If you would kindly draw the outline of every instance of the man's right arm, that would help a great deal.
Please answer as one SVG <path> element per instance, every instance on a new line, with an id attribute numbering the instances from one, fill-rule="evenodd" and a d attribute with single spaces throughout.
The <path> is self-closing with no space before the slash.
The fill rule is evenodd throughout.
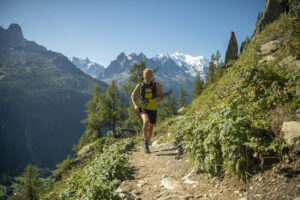
<path id="1" fill-rule="evenodd" d="M 134 90 L 131 95 L 131 100 L 134 106 L 135 111 L 138 111 L 139 110 L 139 106 L 138 108 L 136 101 L 136 98 L 135 98 L 138 93 L 140 90 L 140 84 L 137 84 Z"/>

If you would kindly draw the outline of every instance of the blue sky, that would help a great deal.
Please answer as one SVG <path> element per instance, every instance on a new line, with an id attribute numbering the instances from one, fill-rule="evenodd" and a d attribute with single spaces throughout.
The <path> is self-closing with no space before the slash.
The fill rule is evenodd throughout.
<path id="1" fill-rule="evenodd" d="M 133 52 L 138 54 L 142 52 L 148 57 L 153 57 L 160 53 L 170 53 L 179 52 L 193 56 L 204 56 L 208 58 L 219 49 L 224 60 L 231 31 L 234 31 L 239 45 L 244 40 L 253 33 L 258 13 L 264 10 L 265 0 L 146 0 L 31 0 L 0 0 L 0 26 L 6 29 L 12 23 L 18 23 L 22 28 L 24 37 L 44 46 L 50 50 L 62 53 L 68 57 L 74 56 L 82 58 L 87 57 L 91 60 L 106 66 L 122 52 L 127 55 Z"/>

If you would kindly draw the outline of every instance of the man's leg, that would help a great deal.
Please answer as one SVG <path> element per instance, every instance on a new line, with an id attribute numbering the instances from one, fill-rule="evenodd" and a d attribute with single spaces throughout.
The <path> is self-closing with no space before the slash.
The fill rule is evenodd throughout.
<path id="1" fill-rule="evenodd" d="M 152 136 L 152 135 L 154 124 L 149 123 L 148 130 L 148 140 L 147 138 L 148 142 L 149 144 Z"/>
<path id="2" fill-rule="evenodd" d="M 142 130 L 143 128 L 144 142 L 144 151 L 147 153 L 151 152 L 149 150 L 148 143 L 149 145 L 149 128 L 150 122 L 148 114 L 142 114 L 143 127 Z"/>
<path id="3" fill-rule="evenodd" d="M 157 115 L 157 111 L 156 110 L 154 111 L 150 111 L 149 116 L 149 120 L 150 122 L 148 128 L 148 142 L 150 143 L 151 138 L 152 136 L 153 128 L 156 122 Z"/>
<path id="4" fill-rule="evenodd" d="M 141 118 L 142 116 L 143 125 L 142 129 L 144 137 L 145 138 L 143 139 L 148 141 L 149 133 L 149 126 L 150 122 L 148 114 L 142 114 Z"/>

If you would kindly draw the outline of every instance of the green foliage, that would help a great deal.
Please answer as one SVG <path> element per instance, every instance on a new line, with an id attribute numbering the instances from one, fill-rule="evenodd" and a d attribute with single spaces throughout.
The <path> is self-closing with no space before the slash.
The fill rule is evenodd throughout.
<path id="1" fill-rule="evenodd" d="M 68 176 L 64 178 L 61 182 L 56 183 L 53 190 L 45 195 L 42 199 L 113 199 L 120 199 L 115 191 L 122 181 L 128 177 L 132 170 L 129 164 L 126 154 L 129 150 L 133 148 L 134 144 L 133 139 L 125 139 L 111 145 L 107 145 L 103 150 L 103 154 L 97 154 L 93 160 L 86 165 L 80 168 L 72 170 Z"/>
<path id="2" fill-rule="evenodd" d="M 230 66 L 230 61 L 236 60 L 238 56 L 238 46 L 236 38 L 234 33 L 232 30 L 231 35 L 228 45 L 225 56 L 225 64 L 226 66 Z"/>
<path id="3" fill-rule="evenodd" d="M 300 1 L 298 0 L 289 0 L 289 8 L 290 12 L 294 14 L 299 20 L 300 12 L 300 6 L 299 8 Z"/>
<path id="4" fill-rule="evenodd" d="M 244 68 L 244 72 L 243 75 L 244 81 L 242 85 L 242 88 L 248 91 L 251 87 L 249 98 L 253 101 L 257 101 L 261 108 L 270 108 L 277 105 L 281 104 L 282 105 L 292 101 L 296 93 L 296 81 L 300 79 L 300 74 L 299 70 L 293 69 L 288 68 L 288 66 L 278 65 L 274 66 L 266 64 L 258 68 L 256 67 L 250 67 Z"/>
<path id="5" fill-rule="evenodd" d="M 221 55 L 219 51 L 220 50 L 217 50 L 216 55 L 212 54 L 211 59 L 209 63 L 209 71 L 207 75 L 207 85 L 205 86 L 208 86 L 215 82 L 223 76 L 224 70 L 223 66 L 221 64 Z"/>
<path id="6" fill-rule="evenodd" d="M 7 191 L 7 187 L 3 185 L 0 185 L 0 199 L 7 199 L 8 198 Z"/>
<path id="7" fill-rule="evenodd" d="M 297 82 L 296 87 L 296 96 L 298 96 L 299 98 L 300 94 L 300 78 Z"/>
<path id="8" fill-rule="evenodd" d="M 33 166 L 30 164 L 28 164 L 22 176 L 23 177 L 17 177 L 16 180 L 20 183 L 16 183 L 12 186 L 18 191 L 17 195 L 16 195 L 9 199 L 20 200 L 35 200 L 39 199 L 39 195 L 44 191 L 43 180 L 41 179 L 39 174 L 37 168 Z"/>
<path id="9" fill-rule="evenodd" d="M 232 62 L 232 68 L 227 69 L 223 77 L 207 87 L 198 98 L 192 102 L 191 108 L 183 118 L 179 120 L 167 129 L 167 133 L 175 133 L 175 144 L 183 143 L 183 146 L 193 159 L 195 167 L 200 171 L 222 176 L 227 172 L 234 173 L 245 179 L 252 175 L 259 168 L 260 158 L 269 157 L 275 157 L 284 159 L 288 156 L 285 152 L 287 147 L 280 133 L 275 131 L 271 128 L 272 124 L 272 118 L 271 111 L 278 107 L 282 108 L 289 118 L 294 118 L 295 112 L 299 107 L 300 98 L 297 95 L 297 85 L 300 78 L 300 69 L 296 67 L 292 64 L 295 53 L 299 51 L 299 41 L 296 41 L 296 32 L 295 27 L 299 27 L 299 22 L 296 21 L 293 15 L 288 17 L 284 13 L 279 20 L 272 24 L 267 26 L 255 40 L 248 43 L 237 61 Z M 274 53 L 275 60 L 267 62 L 262 62 L 263 56 L 258 53 L 261 46 L 271 40 L 279 40 L 281 48 Z"/>
<path id="10" fill-rule="evenodd" d="M 91 148 L 92 148 L 94 152 L 101 153 L 103 153 L 105 148 L 105 146 L 109 146 L 117 142 L 117 140 L 116 139 L 112 137 L 104 136 L 105 137 L 98 138 L 95 142 L 91 143 Z"/>
<path id="11" fill-rule="evenodd" d="M 93 95 L 90 100 L 86 103 L 86 108 L 87 118 L 81 122 L 86 124 L 86 128 L 85 132 L 81 137 L 79 141 L 77 147 L 76 145 L 72 148 L 75 152 L 79 151 L 83 146 L 95 140 L 100 137 L 101 137 L 101 132 L 104 120 L 106 119 L 105 113 L 103 112 L 105 105 L 105 98 L 103 94 L 101 92 L 101 87 L 97 84 L 96 84 L 93 91 Z"/>
<path id="12" fill-rule="evenodd" d="M 176 108 L 176 103 L 175 98 L 168 95 L 164 102 L 160 103 L 158 106 L 159 111 L 158 114 L 158 120 L 160 121 L 172 116 L 176 113 L 177 109 Z"/>
<path id="13" fill-rule="evenodd" d="M 197 98 L 201 93 L 204 88 L 204 83 L 201 79 L 200 76 L 200 72 L 197 72 L 194 82 L 193 86 L 192 97 L 193 100 Z"/>
<path id="14" fill-rule="evenodd" d="M 130 69 L 130 74 L 129 83 L 137 84 L 142 82 L 143 80 L 143 71 L 146 67 L 145 61 L 141 61 L 141 62 L 137 64 L 136 62 Z"/>
<path id="15" fill-rule="evenodd" d="M 133 104 L 130 104 L 127 108 L 127 117 L 124 122 L 124 127 L 129 128 L 137 133 L 141 131 L 142 123 L 142 121 L 139 113 L 134 110 Z"/>
<path id="16" fill-rule="evenodd" d="M 215 106 L 211 108 L 209 113 L 198 113 L 191 118 L 186 116 L 184 120 L 177 124 L 174 128 L 177 143 L 184 141 L 184 147 L 191 155 L 195 161 L 195 164 L 200 171 L 208 172 L 214 175 L 222 175 L 226 171 L 232 172 L 247 178 L 248 174 L 253 166 L 253 152 L 258 152 L 264 155 L 269 154 L 278 153 L 266 149 L 265 144 L 267 147 L 271 140 L 266 134 L 269 127 L 264 123 L 265 117 L 260 111 L 260 109 L 252 107 L 242 107 L 236 102 L 229 104 L 218 102 Z"/>
<path id="17" fill-rule="evenodd" d="M 57 169 L 53 171 L 53 175 L 56 177 L 57 176 L 68 169 L 69 165 L 70 165 L 71 157 L 72 156 L 68 155 L 67 158 L 60 163 L 56 165 Z"/>
<path id="18" fill-rule="evenodd" d="M 214 54 L 212 54 L 209 64 L 209 71 L 207 77 L 207 83 L 208 85 L 212 84 L 215 80 L 216 72 L 215 72 L 217 67 L 216 65 L 215 58 Z"/>
<path id="19" fill-rule="evenodd" d="M 104 117 L 104 122 L 109 128 L 111 130 L 115 133 L 115 130 L 116 126 L 121 124 L 125 117 L 125 109 L 123 105 L 122 104 L 123 100 L 121 99 L 121 95 L 118 91 L 118 89 L 116 85 L 114 79 L 111 83 L 111 85 L 107 88 L 105 98 L 105 105 L 103 110 L 105 118 Z"/>
<path id="20" fill-rule="evenodd" d="M 241 54 L 243 50 L 247 48 L 247 46 L 251 41 L 251 40 L 249 36 L 247 36 L 246 40 L 243 41 L 240 48 L 240 52 Z"/>
<path id="21" fill-rule="evenodd" d="M 177 103 L 179 107 L 179 108 L 186 107 L 188 104 L 189 103 L 188 100 L 185 99 L 186 95 L 187 97 L 186 91 L 182 88 L 180 88 L 179 95 L 179 99 L 178 97 Z"/>

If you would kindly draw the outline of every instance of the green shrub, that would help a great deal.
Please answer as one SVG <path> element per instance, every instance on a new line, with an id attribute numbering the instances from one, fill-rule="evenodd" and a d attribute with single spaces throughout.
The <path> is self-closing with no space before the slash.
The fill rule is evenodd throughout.
<path id="1" fill-rule="evenodd" d="M 286 60 L 299 52 L 299 30 L 294 28 L 300 26 L 295 17 L 283 14 L 279 20 L 272 24 L 268 25 L 262 33 L 256 37 L 256 41 L 251 41 L 243 51 L 238 60 L 235 61 L 232 68 L 227 69 L 223 77 L 217 82 L 206 88 L 203 92 L 191 105 L 191 110 L 181 119 L 167 130 L 175 134 L 175 144 L 183 143 L 184 148 L 191 156 L 198 171 L 208 172 L 214 175 L 218 175 L 223 176 L 226 171 L 236 174 L 245 179 L 255 172 L 261 162 L 260 158 L 267 157 L 275 157 L 284 159 L 288 156 L 284 152 L 287 148 L 281 135 L 272 131 L 272 121 L 270 112 L 278 107 L 283 109 L 288 118 L 293 118 L 293 114 L 299 107 L 300 98 L 296 96 L 297 94 L 297 83 L 300 79 L 300 70 Z M 262 62 L 263 57 L 259 52 L 260 46 L 272 40 L 279 40 L 281 47 L 273 54 L 275 60 L 268 62 Z"/>
<path id="2" fill-rule="evenodd" d="M 115 191 L 122 181 L 126 179 L 132 171 L 128 161 L 126 154 L 134 145 L 133 139 L 125 139 L 109 146 L 105 146 L 102 154 L 96 155 L 94 159 L 85 166 L 77 169 L 73 169 L 67 177 L 66 177 L 60 182 L 55 185 L 53 191 L 45 195 L 43 199 L 119 199 L 118 195 Z"/>

